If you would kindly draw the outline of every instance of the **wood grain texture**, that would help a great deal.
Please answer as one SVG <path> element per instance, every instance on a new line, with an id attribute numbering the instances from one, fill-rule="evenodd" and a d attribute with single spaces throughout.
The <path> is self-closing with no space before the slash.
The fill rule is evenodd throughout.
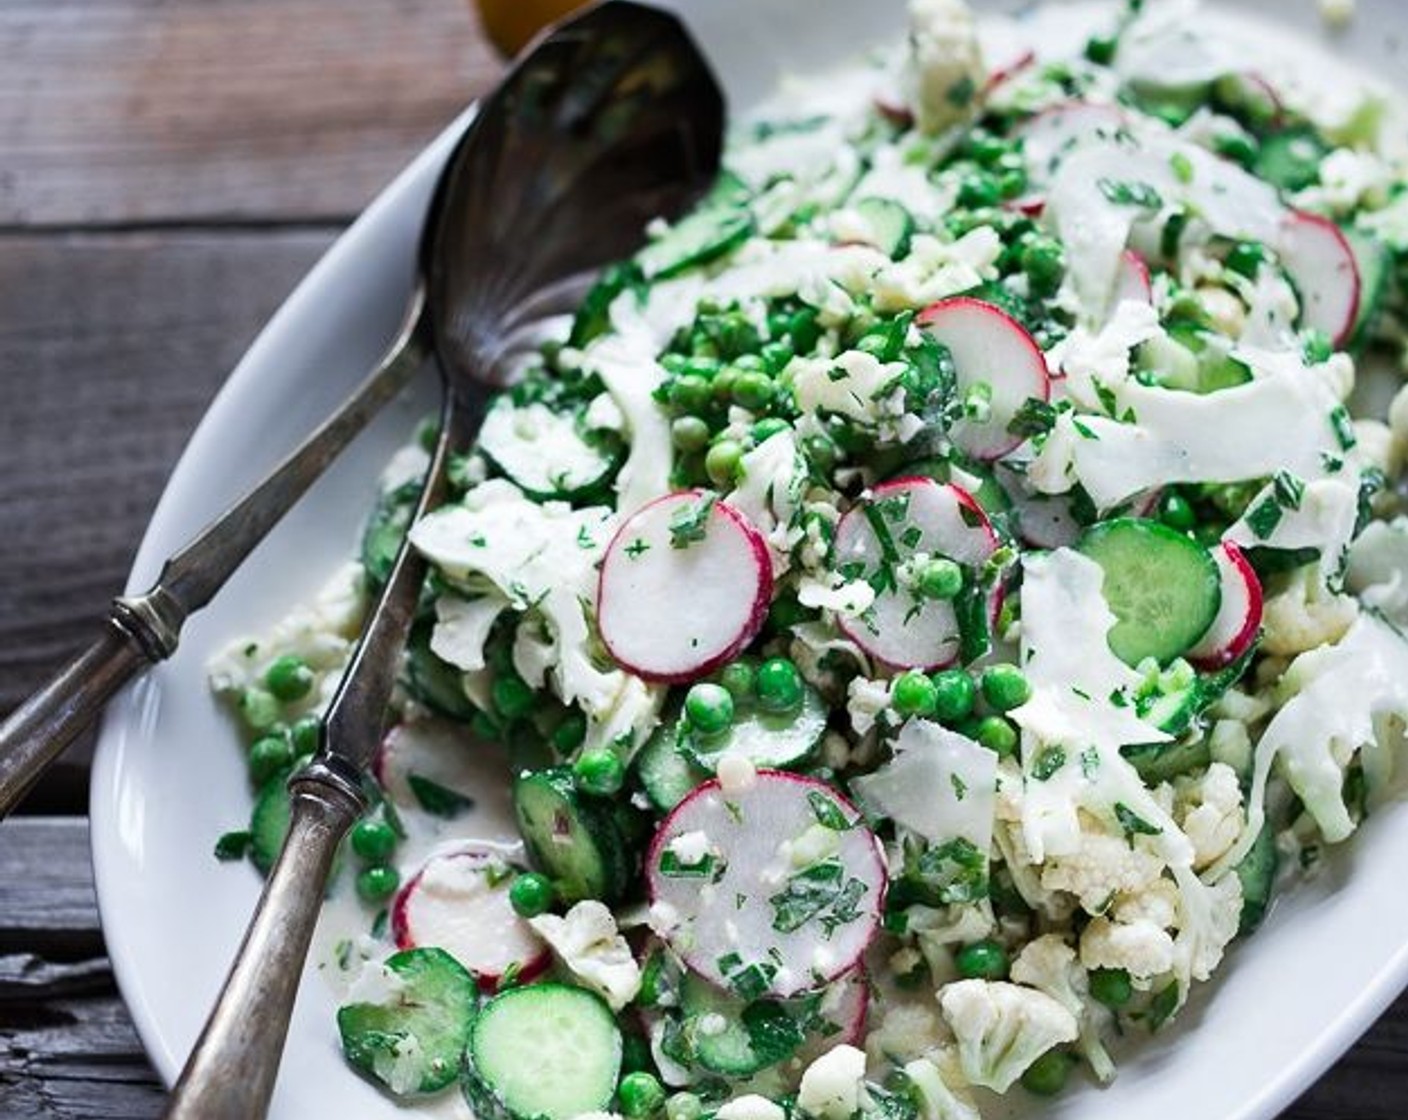
<path id="1" fill-rule="evenodd" d="M 160 223 L 224 220 L 342 220 L 360 210 L 406 160 L 496 78 L 501 64 L 480 35 L 468 0 L 6 0 L 0 12 L 0 226 Z"/>
<path id="2" fill-rule="evenodd" d="M 122 234 L 12 235 L 0 237 L 0 476 L 0 673 L 0 712 L 8 712 L 93 635 L 111 597 L 120 592 L 143 529 L 184 442 L 225 376 L 270 314 L 331 242 L 334 230 L 308 229 L 265 232 L 229 231 Z M 71 765 L 48 780 L 29 804 L 81 810 L 88 740 L 71 753 Z"/>

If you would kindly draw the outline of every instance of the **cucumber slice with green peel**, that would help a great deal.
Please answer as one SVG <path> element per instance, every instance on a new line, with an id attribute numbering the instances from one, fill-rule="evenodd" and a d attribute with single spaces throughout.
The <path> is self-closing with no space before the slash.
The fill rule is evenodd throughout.
<path id="1" fill-rule="evenodd" d="M 1247 854 L 1233 869 L 1241 882 L 1243 901 L 1238 930 L 1238 936 L 1245 936 L 1254 932 L 1263 921 L 1271 904 L 1279 862 L 1279 856 L 1273 831 L 1264 824 Z"/>
<path id="2" fill-rule="evenodd" d="M 663 812 L 671 810 L 698 785 L 709 778 L 709 773 L 692 762 L 682 749 L 679 734 L 682 722 L 678 715 L 658 727 L 636 758 L 637 775 L 646 794 L 655 808 Z"/>
<path id="3" fill-rule="evenodd" d="M 1221 579 L 1218 567 L 1205 547 L 1161 524 L 1147 519 L 1121 518 L 1096 524 L 1081 535 L 1076 548 L 1103 568 L 1103 595 L 1117 622 L 1108 635 L 1111 650 L 1128 665 L 1135 666 L 1151 656 L 1164 665 L 1186 652 L 1205 635 L 1218 614 L 1221 598 Z"/>
<path id="4" fill-rule="evenodd" d="M 448 953 L 438 948 L 417 948 L 395 953 L 382 964 L 385 974 L 383 999 L 350 1003 L 338 1009 L 337 1020 L 344 1056 L 354 1068 L 384 1085 L 395 1096 L 404 1097 L 435 1092 L 453 1083 L 459 1073 L 476 1008 L 477 986 L 472 976 Z"/>
<path id="5" fill-rule="evenodd" d="M 678 748 L 690 762 L 712 774 L 725 756 L 745 757 L 757 767 L 780 769 L 799 769 L 814 759 L 827 728 L 829 708 L 813 688 L 804 685 L 803 699 L 795 709 L 785 712 L 769 712 L 753 704 L 740 705 L 728 730 L 716 736 L 703 737 L 683 723 L 677 734 Z"/>
<path id="6" fill-rule="evenodd" d="M 1344 227 L 1342 232 L 1354 256 L 1360 283 L 1359 301 L 1354 322 L 1350 334 L 1350 342 L 1362 342 L 1374 323 L 1383 304 L 1387 290 L 1392 257 L 1385 245 L 1371 233 L 1351 227 Z"/>
<path id="7" fill-rule="evenodd" d="M 381 495 L 364 530 L 361 545 L 361 561 L 368 579 L 376 587 L 384 586 L 412 520 L 422 484 L 416 481 L 405 483 Z"/>
<path id="8" fill-rule="evenodd" d="M 808 1038 L 803 1023 L 795 1012 L 779 1001 L 757 1000 L 750 1002 L 720 990 L 690 973 L 685 980 L 681 995 L 685 1036 L 689 1041 L 694 1060 L 702 1069 L 731 1078 L 746 1078 L 793 1057 Z"/>
<path id="9" fill-rule="evenodd" d="M 1263 140 L 1252 169 L 1257 176 L 1284 191 L 1295 192 L 1314 184 L 1319 178 L 1321 162 L 1329 150 L 1314 129 L 1307 127 L 1291 127 L 1269 135 Z"/>
<path id="10" fill-rule="evenodd" d="M 290 826 L 291 812 L 291 800 L 287 785 L 289 773 L 285 771 L 268 780 L 259 791 L 251 814 L 250 833 L 250 855 L 253 863 L 263 874 L 268 874 L 281 851 Z"/>
<path id="11" fill-rule="evenodd" d="M 607 485 L 622 461 L 622 449 L 618 440 L 598 438 L 581 430 L 579 419 L 539 403 L 517 406 L 505 397 L 488 410 L 479 434 L 478 448 L 504 475 L 533 499 L 573 501 Z"/>
<path id="12" fill-rule="evenodd" d="M 913 477 L 925 477 L 941 483 L 953 483 L 966 489 L 988 514 L 1004 512 L 1012 507 L 1012 499 L 998 480 L 992 468 L 984 464 L 967 461 L 954 462 L 946 459 L 928 458 L 906 464 L 894 473 L 894 478 Z"/>
<path id="13" fill-rule="evenodd" d="M 439 657 L 429 648 L 434 624 L 429 620 L 422 620 L 413 626 L 406 649 L 406 685 L 412 696 L 432 711 L 453 720 L 467 721 L 473 718 L 477 710 L 464 691 L 462 673 Z"/>
<path id="14" fill-rule="evenodd" d="M 1207 767 L 1212 761 L 1210 746 L 1205 736 L 1193 740 L 1139 744 L 1122 747 L 1120 753 L 1132 765 L 1147 785 L 1154 786 L 1180 775 Z"/>
<path id="15" fill-rule="evenodd" d="M 534 864 L 552 880 L 559 896 L 566 904 L 589 898 L 612 902 L 621 896 L 629 884 L 632 869 L 627 847 L 609 801 L 595 802 L 578 791 L 570 769 L 564 767 L 521 774 L 514 782 L 512 796 L 518 826 Z"/>
<path id="16" fill-rule="evenodd" d="M 623 1037 L 607 1005 L 596 994 L 564 984 L 548 983 L 512 989 L 487 1002 L 472 1023 L 465 1055 L 462 1085 L 467 1100 L 479 1120 L 569 1120 L 577 1116 L 607 1111 L 621 1075 Z"/>
<path id="17" fill-rule="evenodd" d="M 698 211 L 682 219 L 640 252 L 636 259 L 645 276 L 652 280 L 665 279 L 712 260 L 742 245 L 754 232 L 755 224 L 752 214 L 746 209 L 729 206 L 713 206 Z"/>
<path id="18" fill-rule="evenodd" d="M 864 221 L 869 230 L 869 242 L 892 259 L 898 260 L 908 255 L 915 227 L 914 219 L 906 208 L 892 199 L 879 197 L 865 197 L 854 203 L 852 208 Z"/>

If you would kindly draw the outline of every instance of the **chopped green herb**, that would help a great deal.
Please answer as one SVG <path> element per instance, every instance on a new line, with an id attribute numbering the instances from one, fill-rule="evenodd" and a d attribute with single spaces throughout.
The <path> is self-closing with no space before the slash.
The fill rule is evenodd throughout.
<path id="1" fill-rule="evenodd" d="M 816 790 L 810 790 L 807 795 L 808 801 L 817 820 L 822 826 L 830 830 L 840 832 L 847 831 L 854 827 L 856 822 L 849 820 L 835 801 Z"/>
<path id="2" fill-rule="evenodd" d="M 696 502 L 684 505 L 672 516 L 669 525 L 672 548 L 685 549 L 691 544 L 701 541 L 705 538 L 709 518 L 716 500 L 716 495 L 708 492 Z"/>
<path id="3" fill-rule="evenodd" d="M 241 859 L 246 855 L 252 842 L 252 834 L 247 830 L 227 832 L 218 838 L 214 850 L 214 854 L 217 859 L 223 861 L 233 861 Z"/>
<path id="4" fill-rule="evenodd" d="M 1134 835 L 1161 835 L 1162 829 L 1141 817 L 1122 803 L 1115 803 L 1114 810 L 1117 820 L 1132 844 Z"/>
<path id="5" fill-rule="evenodd" d="M 1042 750 L 1034 762 L 1032 768 L 1032 776 L 1039 781 L 1047 781 L 1057 773 L 1066 763 L 1066 753 L 1060 746 L 1050 746 Z"/>
<path id="6" fill-rule="evenodd" d="M 1107 178 L 1097 179 L 1097 186 L 1106 199 L 1116 205 L 1127 205 L 1150 211 L 1160 210 L 1163 205 L 1162 197 L 1152 185 L 1139 181 L 1116 180 Z"/>
<path id="7" fill-rule="evenodd" d="M 1283 507 L 1274 495 L 1265 498 L 1245 514 L 1246 523 L 1256 537 L 1263 540 L 1271 536 L 1282 519 Z"/>
<path id="8" fill-rule="evenodd" d="M 828 936 L 839 926 L 855 921 L 859 916 L 857 904 L 868 889 L 861 880 L 854 878 L 847 879 L 841 861 L 833 857 L 813 865 L 793 875 L 783 890 L 768 900 L 774 911 L 773 927 L 777 932 L 792 933 L 813 919 L 819 921 Z"/>
<path id="9" fill-rule="evenodd" d="M 675 853 L 667 849 L 661 856 L 659 862 L 659 873 L 665 878 L 679 878 L 706 879 L 712 882 L 718 882 L 722 877 L 727 865 L 710 853 L 693 863 L 683 863 Z"/>
<path id="10" fill-rule="evenodd" d="M 407 783 L 421 808 L 431 815 L 446 819 L 455 817 L 473 808 L 474 804 L 473 800 L 430 779 L 418 774 L 412 773 L 407 776 Z"/>

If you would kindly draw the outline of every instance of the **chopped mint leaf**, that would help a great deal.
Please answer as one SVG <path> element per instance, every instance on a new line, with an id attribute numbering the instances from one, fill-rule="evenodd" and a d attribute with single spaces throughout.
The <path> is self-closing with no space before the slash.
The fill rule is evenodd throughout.
<path id="1" fill-rule="evenodd" d="M 1132 844 L 1135 835 L 1161 835 L 1162 829 L 1141 817 L 1122 803 L 1115 803 L 1114 809 L 1117 820 Z"/>
<path id="2" fill-rule="evenodd" d="M 432 780 L 415 773 L 407 775 L 407 783 L 420 806 L 429 814 L 445 819 L 453 818 L 473 808 L 473 800 Z"/>
<path id="3" fill-rule="evenodd" d="M 840 832 L 847 831 L 854 827 L 856 822 L 849 820 L 836 802 L 817 790 L 809 790 L 806 797 L 819 824 L 830 830 Z"/>
<path id="4" fill-rule="evenodd" d="M 672 516 L 669 525 L 672 548 L 685 549 L 691 544 L 701 541 L 705 538 L 709 518 L 716 500 L 716 495 L 708 492 L 696 502 L 684 505 Z"/>
<path id="5" fill-rule="evenodd" d="M 1047 781 L 1059 771 L 1066 764 L 1066 753 L 1060 746 L 1052 746 L 1043 749 L 1034 762 L 1032 768 L 1032 776 L 1039 781 Z"/>
<path id="6" fill-rule="evenodd" d="M 247 854 L 252 842 L 252 833 L 246 830 L 228 832 L 220 836 L 215 844 L 214 853 L 216 859 L 222 861 L 233 861 L 242 859 Z"/>
<path id="7" fill-rule="evenodd" d="M 1162 197 L 1152 185 L 1139 181 L 1116 180 L 1108 178 L 1102 178 L 1097 181 L 1097 186 L 1106 199 L 1116 205 L 1133 206 L 1146 211 L 1157 211 L 1163 207 Z"/>
<path id="8" fill-rule="evenodd" d="M 662 876 L 668 878 L 685 878 L 706 879 L 711 883 L 720 881 L 727 864 L 708 853 L 695 863 L 683 863 L 674 851 L 666 850 L 659 859 L 659 871 Z"/>
<path id="9" fill-rule="evenodd" d="M 773 928 L 780 933 L 794 932 L 812 920 L 819 921 L 828 937 L 839 926 L 855 921 L 859 916 L 857 904 L 868 888 L 860 879 L 846 877 L 844 868 L 839 859 L 833 857 L 813 865 L 793 875 L 783 890 L 768 900 L 774 911 Z"/>
<path id="10" fill-rule="evenodd" d="M 1283 515 L 1283 507 L 1273 494 L 1261 501 L 1244 515 L 1248 526 L 1256 537 L 1263 540 L 1271 536 L 1280 522 Z"/>

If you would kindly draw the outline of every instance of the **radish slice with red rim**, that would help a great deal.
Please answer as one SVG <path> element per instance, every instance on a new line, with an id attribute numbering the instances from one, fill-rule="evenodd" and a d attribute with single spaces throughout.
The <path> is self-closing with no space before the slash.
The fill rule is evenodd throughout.
<path id="1" fill-rule="evenodd" d="M 1000 541 L 977 500 L 963 488 L 925 478 L 901 478 L 881 484 L 840 520 L 833 551 L 838 571 L 849 580 L 862 580 L 879 589 L 871 608 L 858 618 L 838 617 L 840 629 L 869 655 L 890 667 L 936 669 L 952 664 L 960 652 L 962 635 L 955 602 L 926 598 L 904 583 L 904 565 L 919 555 L 952 560 L 967 569 L 980 568 L 999 546 Z"/>
<path id="2" fill-rule="evenodd" d="M 485 786 L 485 764 L 473 738 L 464 726 L 437 719 L 422 719 L 401 723 L 391 728 L 384 737 L 373 760 L 372 773 L 389 799 L 400 809 L 418 808 L 439 816 L 451 816 L 449 810 L 456 805 L 466 810 L 472 807 Z"/>
<path id="3" fill-rule="evenodd" d="M 1259 579 L 1240 547 L 1229 541 L 1225 541 L 1211 551 L 1221 576 L 1221 606 L 1207 633 L 1189 652 L 1188 659 L 1198 668 L 1211 671 L 1225 667 L 1240 658 L 1255 642 L 1261 627 L 1263 611 L 1263 594 Z"/>
<path id="4" fill-rule="evenodd" d="M 1343 345 L 1353 331 L 1359 309 L 1361 282 L 1355 255 L 1347 239 L 1335 223 L 1319 215 L 1293 210 L 1283 223 L 1278 247 L 1280 258 L 1300 298 L 1302 326 L 1323 330 L 1337 346 Z"/>
<path id="5" fill-rule="evenodd" d="M 1149 270 L 1143 258 L 1133 251 L 1126 250 L 1122 256 L 1111 304 L 1111 315 L 1122 302 L 1130 301 L 1152 305 L 1153 299 L 1153 289 Z"/>
<path id="6" fill-rule="evenodd" d="M 716 779 L 698 786 L 662 823 L 647 854 L 646 870 L 653 915 L 658 931 L 693 971 L 725 990 L 745 990 L 785 998 L 820 989 L 857 966 L 879 927 L 887 881 L 880 845 L 855 808 L 828 784 L 791 773 L 763 770 L 726 789 Z"/>
<path id="7" fill-rule="evenodd" d="M 510 905 L 509 890 L 516 869 L 505 850 L 495 845 L 474 842 L 433 855 L 399 891 L 392 904 L 390 916 L 393 937 L 398 948 L 435 947 L 445 950 L 474 975 L 483 989 L 493 991 L 507 974 L 526 982 L 546 970 L 551 960 L 547 946 Z"/>
<path id="8" fill-rule="evenodd" d="M 951 352 L 960 400 L 971 400 L 976 411 L 955 423 L 949 433 L 954 443 L 965 452 L 985 462 L 1000 458 L 1020 445 L 1024 437 L 1013 435 L 1007 428 L 1027 399 L 1049 400 L 1050 380 L 1044 354 L 1025 327 L 995 305 L 970 297 L 957 297 L 933 303 L 919 314 L 917 324 Z"/>
<path id="9" fill-rule="evenodd" d="M 1033 205 L 1039 213 L 1046 188 L 1065 156 L 1082 143 L 1093 138 L 1113 136 L 1125 123 L 1124 112 L 1115 105 L 1069 102 L 1050 107 L 1025 121 L 1017 130 L 1017 135 L 1022 141 L 1028 176 L 1028 193 L 1017 206 L 1025 212 Z"/>
<path id="10" fill-rule="evenodd" d="M 772 563 L 764 538 L 742 513 L 707 492 L 692 490 L 668 495 L 644 506 L 625 521 L 605 551 L 595 604 L 601 638 L 614 659 L 629 671 L 649 681 L 678 684 L 704 675 L 736 656 L 755 638 L 765 619 L 773 590 Z"/>

